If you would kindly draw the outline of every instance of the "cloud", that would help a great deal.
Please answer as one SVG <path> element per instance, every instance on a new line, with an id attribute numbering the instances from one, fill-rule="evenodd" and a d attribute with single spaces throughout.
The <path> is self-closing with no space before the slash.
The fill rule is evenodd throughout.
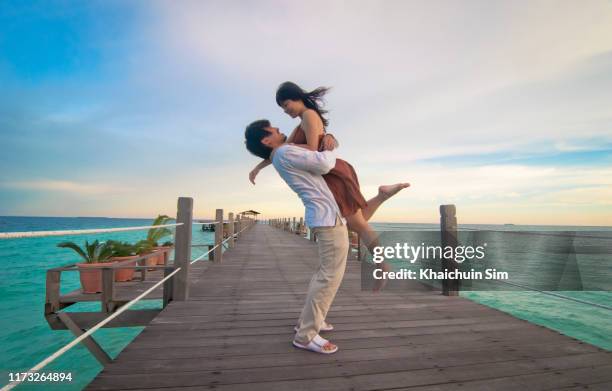
<path id="1" fill-rule="evenodd" d="M 509 205 L 528 202 L 544 205 L 548 202 L 564 202 L 568 204 L 582 203 L 580 195 L 585 193 L 584 188 L 599 194 L 603 194 L 612 187 L 612 168 L 582 167 L 567 167 L 559 168 L 551 166 L 500 165 L 469 167 L 461 166 L 453 167 L 429 164 L 417 166 L 405 169 L 391 168 L 385 171 L 361 173 L 361 178 L 368 184 L 373 182 L 381 184 L 392 183 L 402 180 L 410 182 L 412 187 L 396 196 L 399 199 L 417 203 L 422 206 L 439 203 L 468 203 L 475 199 L 480 203 L 493 203 L 501 200 L 507 201 Z M 588 197 L 594 206 L 608 205 L 604 196 Z M 361 187 L 364 194 L 373 195 L 375 187 L 366 185 Z"/>
<path id="2" fill-rule="evenodd" d="M 84 195 L 86 196 L 104 194 L 117 193 L 133 190 L 122 186 L 114 186 L 109 184 L 93 183 L 84 183 L 62 180 L 35 180 L 31 181 L 0 182 L 0 186 L 7 189 L 28 190 L 38 191 L 61 192 L 69 193 L 72 195 Z"/>
<path id="3" fill-rule="evenodd" d="M 612 103 L 612 7 L 604 1 L 578 5 L 569 2 L 507 3 L 474 2 L 467 4 L 392 1 L 378 2 L 371 1 L 290 3 L 278 1 L 233 4 L 187 1 L 178 5 L 161 2 L 152 10 L 149 40 L 156 50 L 145 54 L 142 61 L 157 64 L 149 77 L 163 87 L 198 85 L 230 103 L 235 114 L 225 119 L 214 109 L 209 116 L 219 121 L 233 123 L 234 117 L 250 120 L 253 114 L 269 117 L 286 129 L 296 125 L 281 114 L 273 101 L 274 89 L 283 80 L 294 80 L 307 87 L 331 85 L 330 103 L 331 131 L 340 136 L 345 157 L 358 156 L 369 163 L 418 160 L 423 158 L 508 151 L 536 152 L 543 144 L 576 145 L 584 138 L 612 139 L 612 120 L 607 109 Z"/>

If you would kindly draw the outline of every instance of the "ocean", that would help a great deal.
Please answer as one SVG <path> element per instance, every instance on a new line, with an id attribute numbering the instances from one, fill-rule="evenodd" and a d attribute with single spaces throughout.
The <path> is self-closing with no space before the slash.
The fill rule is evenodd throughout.
<path id="1" fill-rule="evenodd" d="M 86 240 L 119 240 L 136 241 L 146 237 L 146 230 L 103 234 L 0 240 L 0 310 L 2 314 L 0 321 L 0 385 L 8 384 L 10 372 L 24 372 L 75 338 L 70 331 L 52 331 L 43 316 L 45 293 L 45 273 L 47 269 L 77 262 L 78 258 L 74 252 L 56 247 L 57 243 L 67 240 L 82 243 Z M 612 311 L 532 291 L 473 291 L 460 293 L 464 297 L 592 344 L 612 351 Z M 87 217 L 81 218 L 34 217 L 0 217 L 0 232 L 109 228 L 150 225 L 153 219 L 132 219 Z M 72 383 L 24 383 L 19 389 L 80 390 L 91 381 L 102 368 L 86 349 L 78 345 L 45 368 L 44 372 L 72 372 Z M 126 328 L 102 329 L 93 334 L 96 341 L 114 358 L 122 349 L 141 332 L 142 328 Z M 537 226 L 462 225 L 459 229 L 501 231 L 601 231 L 611 235 L 611 228 Z M 372 223 L 376 230 L 397 233 L 400 238 L 408 231 L 435 231 L 440 228 L 435 224 Z M 612 306 L 612 294 L 609 290 L 556 292 L 590 302 Z M 62 292 L 79 288 L 78 273 L 62 272 Z M 193 244 L 211 244 L 214 240 L 214 233 L 201 231 L 199 226 L 193 226 Z M 604 281 L 612 281 L 612 261 L 608 255 L 607 263 L 600 264 L 597 273 L 604 276 Z M 98 310 L 99 304 L 76 304 L 72 310 Z M 135 308 L 161 308 L 160 300 L 150 300 Z M 207 250 L 195 247 L 191 258 L 195 258 Z"/>

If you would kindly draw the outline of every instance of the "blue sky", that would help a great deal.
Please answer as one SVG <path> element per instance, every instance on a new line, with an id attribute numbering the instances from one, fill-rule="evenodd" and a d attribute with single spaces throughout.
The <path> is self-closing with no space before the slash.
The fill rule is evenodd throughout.
<path id="1" fill-rule="evenodd" d="M 243 150 L 243 127 L 254 119 L 266 117 L 287 133 L 298 124 L 275 106 L 274 92 L 279 83 L 290 79 L 310 89 L 322 85 L 333 87 L 327 99 L 331 131 L 341 140 L 340 156 L 356 166 L 365 197 L 375 196 L 377 185 L 407 180 L 413 187 L 387 203 L 373 219 L 379 221 L 436 222 L 438 204 L 456 203 L 460 222 L 485 223 L 612 225 L 612 7 L 609 2 L 412 2 L 382 1 L 283 2 L 279 1 L 90 1 L 0 2 L 0 136 L 4 152 L 0 156 L 0 215 L 93 216 L 149 217 L 161 212 L 173 214 L 177 196 L 193 196 L 197 216 L 210 217 L 218 206 L 228 210 L 255 208 L 269 216 L 302 215 L 302 205 L 271 168 L 261 174 L 255 187 L 247 182 L 247 173 L 258 161 Z"/>

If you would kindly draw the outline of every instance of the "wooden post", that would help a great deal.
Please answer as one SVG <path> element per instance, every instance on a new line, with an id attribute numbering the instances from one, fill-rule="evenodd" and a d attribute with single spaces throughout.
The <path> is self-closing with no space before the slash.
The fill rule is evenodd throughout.
<path id="1" fill-rule="evenodd" d="M 455 205 L 441 205 L 440 210 L 441 244 L 443 248 L 449 246 L 456 248 L 458 244 L 457 233 L 457 228 L 456 209 Z M 442 287 L 443 295 L 450 296 L 458 296 L 460 285 L 458 279 L 442 280 Z M 457 270 L 457 264 L 454 259 L 448 259 L 444 258 L 442 261 L 442 269 L 450 271 Z"/>
<path id="2" fill-rule="evenodd" d="M 168 304 L 170 302 L 173 300 L 173 279 L 175 278 L 168 278 L 163 284 L 163 297 L 162 308 L 165 308 Z M 174 268 L 170 267 L 166 267 L 165 269 L 164 267 L 164 277 L 168 276 L 172 271 L 173 273 Z"/>
<path id="3" fill-rule="evenodd" d="M 214 254 L 213 247 L 214 249 L 214 245 L 208 245 L 208 259 L 209 261 L 213 261 Z"/>
<path id="4" fill-rule="evenodd" d="M 98 361 L 101 365 L 105 366 L 113 361 L 111 357 L 106 353 L 98 343 L 94 340 L 92 335 L 89 336 L 81 341 L 81 342 L 90 352 Z M 63 312 L 59 312 L 58 317 L 75 336 L 78 337 L 84 333 L 83 329 L 76 324 L 70 316 L 69 313 Z"/>
<path id="5" fill-rule="evenodd" d="M 235 244 L 234 243 L 234 216 L 233 212 L 230 212 L 228 216 L 229 224 L 228 222 L 229 228 L 228 230 L 229 232 L 228 248 L 233 248 Z"/>
<path id="6" fill-rule="evenodd" d="M 305 233 L 304 226 L 304 218 L 302 217 L 300 217 L 299 226 L 300 232 L 299 232 L 301 236 L 304 236 L 304 231 Z"/>
<path id="7" fill-rule="evenodd" d="M 216 216 L 215 221 L 216 219 L 215 232 L 215 246 L 217 246 L 214 251 L 214 262 L 222 262 L 222 253 L 223 247 L 222 249 L 223 233 L 223 209 L 216 209 Z"/>
<path id="8" fill-rule="evenodd" d="M 47 271 L 46 276 L 46 290 L 45 311 L 45 315 L 50 315 L 61 310 L 59 301 L 60 293 L 60 287 L 61 271 Z"/>
<path id="9" fill-rule="evenodd" d="M 189 273 L 191 261 L 192 229 L 193 207 L 193 199 L 188 197 L 181 197 L 178 199 L 177 216 L 176 221 L 183 224 L 176 227 L 175 250 L 175 259 L 174 266 L 181 269 L 178 273 L 174 275 L 175 282 L 173 284 L 174 291 L 173 296 L 173 300 L 180 301 L 186 301 L 189 297 Z"/>
<path id="10" fill-rule="evenodd" d="M 240 214 L 239 214 L 235 217 L 237 217 L 236 224 L 236 233 L 238 234 L 242 229 L 242 218 Z M 237 235 L 238 240 L 239 239 L 239 235 Z"/>
<path id="11" fill-rule="evenodd" d="M 292 227 L 291 232 L 296 232 L 297 230 L 296 223 L 296 219 L 294 216 L 292 219 Z"/>
<path id="12" fill-rule="evenodd" d="M 114 269 L 110 267 L 105 267 L 101 269 L 102 273 L 102 282 L 101 305 L 101 312 L 111 313 L 115 310 L 114 295 Z"/>

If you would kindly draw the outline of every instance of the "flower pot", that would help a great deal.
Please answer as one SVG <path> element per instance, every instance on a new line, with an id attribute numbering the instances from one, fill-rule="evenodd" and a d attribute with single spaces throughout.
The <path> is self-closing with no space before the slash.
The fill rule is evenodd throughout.
<path id="1" fill-rule="evenodd" d="M 149 257 L 144 260 L 144 265 L 147 266 L 156 266 L 158 261 L 157 259 L 158 259 L 159 254 L 155 254 L 155 255 Z M 151 251 L 151 252 L 140 254 L 140 256 L 147 256 L 154 253 L 154 251 Z M 147 269 L 148 271 L 157 270 L 153 268 L 151 269 Z"/>
<path id="2" fill-rule="evenodd" d="M 155 250 L 159 252 L 157 258 L 157 265 L 165 265 L 166 261 L 166 254 L 167 254 L 172 250 L 173 246 L 158 246 L 160 247 L 155 247 Z"/>
<path id="3" fill-rule="evenodd" d="M 101 263 L 78 263 L 77 266 L 79 270 L 80 274 L 80 279 L 83 293 L 97 293 L 102 291 L 102 269 L 98 268 L 101 266 L 112 266 L 114 262 L 105 262 Z"/>
<path id="4" fill-rule="evenodd" d="M 125 269 L 121 268 L 115 270 L 115 282 L 123 282 L 132 280 L 134 275 L 135 269 Z M 135 255 L 136 256 L 111 257 L 110 259 L 113 263 L 130 260 L 131 259 L 135 259 L 139 256 Z M 136 266 L 137 260 L 132 262 L 126 262 L 121 266 Z"/>

